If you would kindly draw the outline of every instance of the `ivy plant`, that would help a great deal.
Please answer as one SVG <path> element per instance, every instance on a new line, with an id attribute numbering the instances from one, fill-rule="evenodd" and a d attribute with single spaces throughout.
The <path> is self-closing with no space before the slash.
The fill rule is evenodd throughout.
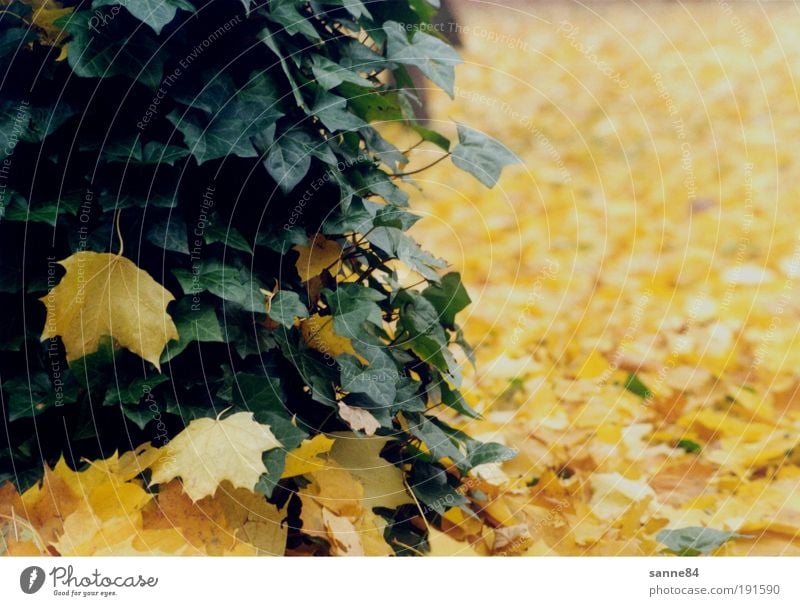
<path id="1" fill-rule="evenodd" d="M 452 96 L 457 53 L 426 24 L 435 13 L 436 1 L 159 0 L 98 0 L 68 3 L 44 13 L 27 2 L 13 0 L 0 13 L 0 380 L 4 435 L 0 443 L 0 482 L 11 480 L 24 490 L 62 455 L 73 466 L 148 442 L 163 443 L 197 417 L 214 417 L 229 408 L 254 412 L 257 421 L 269 424 L 284 448 L 264 453 L 267 470 L 256 488 L 271 499 L 290 493 L 302 479 L 279 480 L 287 452 L 314 434 L 352 430 L 352 409 L 366 410 L 379 426 L 359 430 L 388 438 L 382 455 L 403 470 L 416 497 L 431 518 L 445 513 L 444 506 L 468 506 L 461 480 L 475 465 L 507 459 L 514 454 L 504 446 L 479 442 L 448 424 L 437 410 L 448 407 L 461 416 L 478 416 L 459 393 L 460 369 L 451 349 L 466 346 L 456 319 L 470 301 L 459 276 L 405 233 L 418 219 L 408 206 L 406 156 L 381 134 L 380 123 L 397 123 L 434 145 L 486 185 L 494 185 L 504 165 L 516 159 L 503 145 L 464 125 L 457 125 L 457 142 L 416 122 L 409 68 L 417 69 Z M 108 337 L 89 354 L 68 362 L 60 337 L 45 338 L 46 300 L 65 272 L 58 262 L 79 252 L 116 253 L 124 241 L 124 255 L 175 297 L 167 309 L 180 337 L 167 343 L 158 364 L 147 362 Z M 384 511 L 391 532 L 410 533 L 403 512 Z M 421 275 L 421 283 L 403 287 L 396 272 L 398 261 Z"/>

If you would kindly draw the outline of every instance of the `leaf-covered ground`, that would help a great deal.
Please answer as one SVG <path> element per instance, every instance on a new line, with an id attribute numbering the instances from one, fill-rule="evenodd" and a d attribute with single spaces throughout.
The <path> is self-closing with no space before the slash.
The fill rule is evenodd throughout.
<path id="1" fill-rule="evenodd" d="M 490 191 L 445 161 L 418 175 L 414 206 L 428 217 L 415 227 L 418 239 L 461 271 L 474 303 L 458 317 L 476 348 L 477 370 L 465 369 L 468 399 L 485 419 L 459 422 L 472 434 L 519 450 L 511 462 L 480 467 L 466 482 L 476 517 L 450 508 L 439 529 L 429 528 L 432 554 L 611 555 L 655 554 L 665 550 L 722 554 L 800 555 L 799 361 L 800 161 L 796 159 L 798 92 L 800 14 L 791 4 L 621 5 L 580 9 L 537 4 L 535 17 L 522 4 L 462 11 L 465 64 L 458 69 L 456 100 L 432 98 L 434 118 L 461 120 L 500 139 L 523 159 Z M 275 507 L 249 489 L 261 469 L 251 450 L 273 447 L 273 440 L 245 414 L 193 424 L 163 449 L 145 447 L 72 471 L 63 461 L 46 471 L 44 481 L 19 496 L 9 483 L 0 489 L 0 552 L 12 554 L 280 554 L 389 555 L 405 538 L 396 532 L 388 543 L 379 508 L 418 511 L 399 470 L 378 457 L 385 439 L 356 439 L 350 434 L 314 437 L 289 454 L 283 477 L 306 476 L 298 498 Z M 440 158 L 441 150 L 420 146 L 408 171 Z M 424 527 L 418 515 L 408 522 L 409 540 Z M 330 351 L 346 351 L 349 344 L 324 337 Z M 148 490 L 140 474 L 149 467 L 156 490 Z M 299 531 L 315 539 L 301 544 L 289 537 Z"/>
<path id="2" fill-rule="evenodd" d="M 477 549 L 533 554 L 654 554 L 665 547 L 653 538 L 662 529 L 704 527 L 744 534 L 714 552 L 723 554 L 800 555 L 800 382 L 800 303 L 800 185 L 798 95 L 800 15 L 794 5 L 663 4 L 598 6 L 584 9 L 517 3 L 510 8 L 464 11 L 464 64 L 457 72 L 457 101 L 437 97 L 434 116 L 466 122 L 504 142 L 524 159 L 489 192 L 444 162 L 422 176 L 415 206 L 431 216 L 417 226 L 426 245 L 461 269 L 474 303 L 460 319 L 477 350 L 478 370 L 468 377 L 470 402 L 485 413 L 486 421 L 465 423 L 470 432 L 518 448 L 517 460 L 484 471 L 489 517 L 504 529 L 488 534 L 472 522 L 455 531 L 472 539 L 483 533 Z M 430 161 L 432 152 L 420 152 L 419 163 Z"/>

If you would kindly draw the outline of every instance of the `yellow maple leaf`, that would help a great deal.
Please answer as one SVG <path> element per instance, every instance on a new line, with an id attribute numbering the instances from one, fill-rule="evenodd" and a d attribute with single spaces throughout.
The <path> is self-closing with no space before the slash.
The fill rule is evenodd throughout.
<path id="1" fill-rule="evenodd" d="M 252 412 L 239 412 L 221 420 L 208 418 L 195 419 L 162 449 L 164 455 L 152 464 L 152 484 L 161 484 L 179 476 L 182 480 L 184 491 L 194 501 L 215 493 L 222 480 L 229 480 L 233 486 L 252 490 L 261 475 L 267 471 L 262 461 L 262 453 L 281 446 L 269 426 L 256 423 Z"/>
<path id="2" fill-rule="evenodd" d="M 332 317 L 322 317 L 318 314 L 314 314 L 302 321 L 300 326 L 302 336 L 309 347 L 328 355 L 333 358 L 343 353 L 347 353 L 358 357 L 350 339 L 337 335 L 334 331 Z"/>
<path id="3" fill-rule="evenodd" d="M 358 518 L 363 510 L 361 501 L 363 494 L 363 486 L 357 481 L 355 477 L 346 470 L 334 466 L 310 474 L 311 484 L 302 492 L 306 493 L 322 507 L 339 516 Z"/>
<path id="4" fill-rule="evenodd" d="M 307 282 L 312 278 L 316 277 L 326 270 L 335 275 L 341 264 L 340 258 L 342 249 L 336 241 L 328 239 L 318 233 L 309 246 L 296 245 L 292 248 L 300 254 L 295 264 L 302 282 Z"/>
<path id="5" fill-rule="evenodd" d="M 295 449 L 287 453 L 285 466 L 281 477 L 286 478 L 293 477 L 320 470 L 325 468 L 325 462 L 319 458 L 319 455 L 329 452 L 334 444 L 335 440 L 319 433 L 315 438 L 305 440 Z"/>
<path id="6" fill-rule="evenodd" d="M 141 514 L 104 519 L 96 514 L 87 503 L 83 503 L 79 509 L 67 516 L 64 522 L 64 530 L 57 540 L 52 543 L 53 547 L 63 556 L 122 555 L 133 555 L 135 551 L 132 544 L 140 524 Z"/>
<path id="7" fill-rule="evenodd" d="M 30 23 L 40 30 L 40 43 L 51 46 L 57 45 L 60 41 L 63 33 L 62 29 L 54 24 L 57 20 L 72 13 L 73 7 L 63 8 L 60 3 L 54 0 L 22 0 L 22 3 L 31 7 L 32 12 L 29 18 Z"/>
<path id="8" fill-rule="evenodd" d="M 173 295 L 127 258 L 114 254 L 83 251 L 74 254 L 60 262 L 67 272 L 57 286 L 40 299 L 48 309 L 42 340 L 60 336 L 64 344 L 68 361 L 72 361 L 97 351 L 102 337 L 111 336 L 123 347 L 138 355 L 160 369 L 159 358 L 167 342 L 179 338 L 177 329 L 165 307 L 174 299 Z"/>
<path id="9" fill-rule="evenodd" d="M 384 534 L 387 524 L 385 519 L 375 514 L 370 509 L 365 509 L 361 517 L 354 526 L 359 534 L 360 540 L 365 556 L 389 556 L 394 555 L 394 551 L 386 542 Z"/>
<path id="10" fill-rule="evenodd" d="M 348 432 L 338 432 L 333 435 L 336 441 L 331 451 L 331 456 L 340 467 L 347 470 L 360 483 L 363 493 L 363 505 L 365 509 L 371 510 L 377 507 L 394 508 L 413 502 L 406 488 L 403 472 L 399 468 L 380 456 L 380 453 L 390 439 L 385 437 L 372 437 L 364 438 Z"/>
<path id="11" fill-rule="evenodd" d="M 465 557 L 474 557 L 479 555 L 469 543 L 458 541 L 447 534 L 434 528 L 430 528 L 429 533 L 428 540 L 430 547 L 429 555 L 435 557 L 450 557 L 454 556 Z"/>

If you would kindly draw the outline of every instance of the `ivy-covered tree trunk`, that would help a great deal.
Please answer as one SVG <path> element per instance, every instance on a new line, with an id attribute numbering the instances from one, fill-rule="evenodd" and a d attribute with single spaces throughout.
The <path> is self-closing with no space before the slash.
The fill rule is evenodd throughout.
<path id="1" fill-rule="evenodd" d="M 508 448 L 476 441 L 448 424 L 436 410 L 449 407 L 458 415 L 475 416 L 458 391 L 460 372 L 451 348 L 465 346 L 455 317 L 470 302 L 458 276 L 405 233 L 417 221 L 404 190 L 406 156 L 380 134 L 380 123 L 393 122 L 412 130 L 490 187 L 513 156 L 504 146 L 461 124 L 456 143 L 415 123 L 408 67 L 414 67 L 452 96 L 458 54 L 430 27 L 435 2 L 293 1 L 98 0 L 54 5 L 15 0 L 4 5 L 0 25 L 0 122 L 0 373 L 4 435 L 0 441 L 0 483 L 9 480 L 25 489 L 63 454 L 71 467 L 149 442 L 162 447 L 194 419 L 226 419 L 245 411 L 269 430 L 281 447 L 265 448 L 256 489 L 274 500 L 291 493 L 303 478 L 281 478 L 287 453 L 315 434 L 345 431 L 386 437 L 382 456 L 402 469 L 415 496 L 432 519 L 454 506 L 470 507 L 470 497 L 460 480 L 473 466 L 513 456 Z M 400 262 L 421 276 L 419 285 L 401 285 L 394 262 Z M 403 533 L 403 514 L 381 511 Z M 398 85 L 384 85 L 386 71 Z"/>

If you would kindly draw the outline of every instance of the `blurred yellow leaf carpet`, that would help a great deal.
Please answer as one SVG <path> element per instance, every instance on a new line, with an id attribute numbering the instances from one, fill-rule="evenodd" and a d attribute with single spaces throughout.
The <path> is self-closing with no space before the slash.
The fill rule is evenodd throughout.
<path id="1" fill-rule="evenodd" d="M 426 246 L 461 270 L 474 303 L 459 318 L 477 351 L 477 371 L 467 375 L 468 397 L 486 419 L 465 424 L 472 433 L 519 449 L 519 457 L 478 477 L 490 498 L 486 511 L 497 526 L 489 543 L 490 551 L 536 554 L 652 555 L 665 547 L 653 539 L 662 528 L 706 527 L 745 534 L 714 551 L 720 554 L 800 555 L 800 383 L 800 199 L 799 116 L 800 8 L 793 3 L 591 4 L 587 6 L 529 3 L 462 11 L 463 66 L 458 67 L 456 99 L 434 98 L 433 119 L 462 121 L 499 139 L 520 156 L 524 164 L 508 169 L 495 190 L 487 190 L 445 161 L 417 177 L 421 190 L 411 204 L 425 215 L 415 234 Z M 474 540 L 484 530 L 454 514 L 452 532 Z M 427 165 L 438 153 L 432 148 L 420 150 L 414 162 Z"/>

